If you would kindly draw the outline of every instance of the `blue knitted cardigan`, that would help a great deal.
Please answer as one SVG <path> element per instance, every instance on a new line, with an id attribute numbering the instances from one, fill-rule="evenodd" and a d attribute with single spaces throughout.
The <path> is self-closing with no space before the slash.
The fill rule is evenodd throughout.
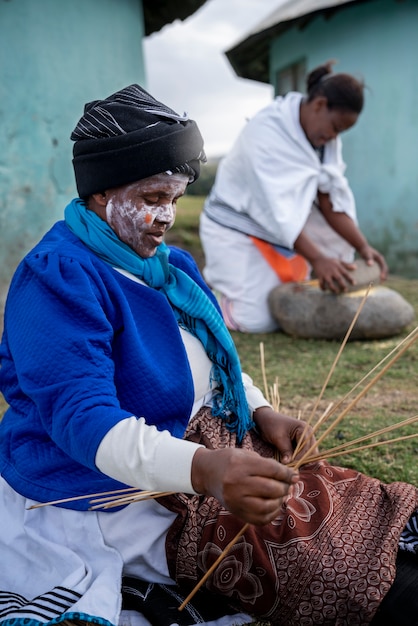
<path id="1" fill-rule="evenodd" d="M 20 264 L 12 280 L 5 309 L 5 328 L 0 349 L 0 388 L 10 406 L 0 425 L 0 472 L 16 491 L 37 501 L 46 501 L 121 488 L 125 486 L 98 471 L 95 465 L 96 451 L 104 435 L 121 420 L 132 415 L 145 417 L 146 421 L 179 437 L 183 436 L 194 400 L 193 382 L 186 353 L 172 307 L 164 294 L 128 279 L 91 251 L 70 231 L 64 222 L 58 222 Z M 176 248 L 170 248 L 170 263 L 194 279 L 216 307 L 216 302 L 189 254 Z M 88 500 L 79 500 L 63 506 L 78 509 L 88 509 Z"/>

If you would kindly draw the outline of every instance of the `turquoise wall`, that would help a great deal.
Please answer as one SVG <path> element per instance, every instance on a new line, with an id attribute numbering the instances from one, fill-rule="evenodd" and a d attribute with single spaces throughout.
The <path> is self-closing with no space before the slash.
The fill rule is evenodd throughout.
<path id="1" fill-rule="evenodd" d="M 73 144 L 69 137 L 83 110 L 84 103 L 107 95 L 133 82 L 145 85 L 145 75 L 142 45 L 144 26 L 141 0 L 15 0 L 0 2 L 0 238 L 0 304 L 3 299 L 10 278 L 19 260 L 54 222 L 62 217 L 64 205 L 76 194 L 71 161 Z"/>
<path id="2" fill-rule="evenodd" d="M 360 225 L 373 244 L 386 254 L 392 273 L 418 278 L 418 72 L 417 68 L 418 50 L 418 1 L 377 0 L 369 3 L 349 6 L 328 19 L 317 17 L 304 30 L 291 29 L 275 40 L 271 47 L 271 84 L 277 71 L 302 57 L 306 57 L 308 71 L 330 58 L 339 60 L 333 70 L 351 73 L 364 79 L 366 84 L 366 105 L 356 126 L 342 135 L 348 177 L 356 198 Z"/>

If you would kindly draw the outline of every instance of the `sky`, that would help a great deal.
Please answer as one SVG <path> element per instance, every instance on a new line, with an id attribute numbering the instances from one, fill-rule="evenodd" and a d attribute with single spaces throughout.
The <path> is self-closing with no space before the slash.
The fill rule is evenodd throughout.
<path id="1" fill-rule="evenodd" d="M 203 136 L 208 157 L 220 157 L 229 150 L 247 119 L 269 103 L 274 96 L 272 85 L 237 77 L 224 52 L 246 36 L 249 31 L 282 4 L 284 0 L 208 0 L 201 8 L 184 21 L 177 20 L 144 39 L 144 48 L 147 88 L 152 95 L 180 113 L 187 112 L 190 118 L 196 120 Z"/>

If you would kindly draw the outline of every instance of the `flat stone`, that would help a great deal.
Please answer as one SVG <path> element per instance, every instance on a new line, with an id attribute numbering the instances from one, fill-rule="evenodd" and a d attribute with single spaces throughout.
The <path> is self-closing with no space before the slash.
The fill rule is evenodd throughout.
<path id="1" fill-rule="evenodd" d="M 311 282 L 302 283 L 285 283 L 272 290 L 269 295 L 268 302 L 272 314 L 284 332 L 295 337 L 325 339 L 343 339 L 366 293 L 364 288 L 338 295 L 324 291 Z M 371 288 L 355 325 L 350 335 L 350 339 L 377 339 L 389 337 L 400 333 L 415 319 L 415 309 L 395 290 L 379 285 Z"/>

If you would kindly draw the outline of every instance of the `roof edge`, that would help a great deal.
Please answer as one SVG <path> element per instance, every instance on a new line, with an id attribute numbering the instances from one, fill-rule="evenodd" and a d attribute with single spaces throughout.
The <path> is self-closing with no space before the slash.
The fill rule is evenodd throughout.
<path id="1" fill-rule="evenodd" d="M 173 22 L 178 19 L 183 21 L 190 16 L 203 6 L 207 0 L 178 0 L 178 2 L 170 2 L 166 0 L 142 0 L 145 34 L 147 36 L 160 30 L 166 25 Z"/>
<path id="2" fill-rule="evenodd" d="M 348 4 L 356 4 L 370 1 L 372 0 L 342 0 L 332 3 L 328 0 L 324 0 L 322 7 L 307 12 L 298 14 L 293 12 L 294 17 L 289 17 L 273 23 L 274 19 L 280 16 L 282 8 L 285 16 L 288 8 L 295 4 L 293 0 L 278 9 L 249 32 L 246 37 L 224 52 L 235 73 L 240 77 L 270 84 L 270 73 L 269 69 L 270 61 L 269 51 L 272 40 L 276 38 L 286 31 L 295 26 L 301 29 L 305 28 L 310 22 L 320 15 L 331 17 L 336 13 L 346 9 Z M 293 14 L 288 11 L 287 16 Z M 314 3 L 318 7 L 318 1 Z"/>

